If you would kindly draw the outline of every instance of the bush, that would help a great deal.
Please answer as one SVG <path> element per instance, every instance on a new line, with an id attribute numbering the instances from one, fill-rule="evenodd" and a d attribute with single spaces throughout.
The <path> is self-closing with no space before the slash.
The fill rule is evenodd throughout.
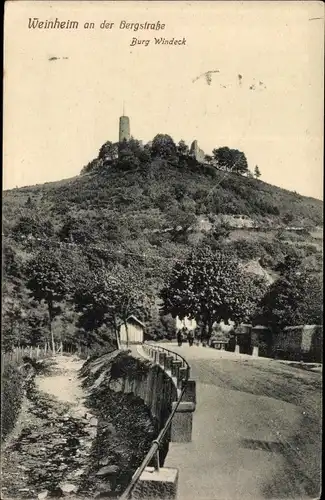
<path id="1" fill-rule="evenodd" d="M 294 232 L 289 231 L 285 231 L 281 230 L 275 236 L 275 238 L 281 241 L 285 241 L 298 242 L 303 241 L 306 239 L 305 238 L 302 234 Z"/>
<path id="2" fill-rule="evenodd" d="M 258 242 L 254 242 L 242 239 L 241 240 L 237 240 L 233 242 L 233 247 L 236 251 L 238 258 L 242 260 L 249 260 L 254 259 L 261 256 L 262 253 L 263 255 L 263 250 Z"/>
<path id="3" fill-rule="evenodd" d="M 145 376 L 148 372 L 150 363 L 146 360 L 142 360 L 138 358 L 134 358 L 129 351 L 122 351 L 115 357 L 111 367 L 111 379 L 114 380 L 119 378 L 123 378 L 128 377 L 134 379 L 141 378 Z"/>
<path id="4" fill-rule="evenodd" d="M 16 367 L 9 363 L 5 365 L 2 377 L 1 408 L 2 406 L 1 425 L 2 429 L 1 440 L 4 440 L 13 429 L 17 420 L 20 411 L 23 395 L 23 377 Z"/>

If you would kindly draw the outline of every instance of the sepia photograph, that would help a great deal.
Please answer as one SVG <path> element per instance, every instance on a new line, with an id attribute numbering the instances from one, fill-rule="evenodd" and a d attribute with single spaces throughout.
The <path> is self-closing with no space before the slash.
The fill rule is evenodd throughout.
<path id="1" fill-rule="evenodd" d="M 92 500 L 319 500 L 322 493 L 323 229 L 324 81 L 324 3 L 315 1 L 195 1 L 6 0 L 4 20 L 4 81 L 2 238 L 1 421 L 1 500 Z"/>

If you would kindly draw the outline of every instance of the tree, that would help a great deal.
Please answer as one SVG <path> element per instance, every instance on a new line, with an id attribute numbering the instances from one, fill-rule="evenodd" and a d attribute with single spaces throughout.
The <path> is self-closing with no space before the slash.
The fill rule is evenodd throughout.
<path id="1" fill-rule="evenodd" d="M 90 173 L 94 173 L 99 171 L 103 168 L 104 164 L 104 162 L 103 158 L 96 158 L 83 167 L 81 171 L 81 175 L 87 174 Z"/>
<path id="2" fill-rule="evenodd" d="M 111 141 L 107 141 L 100 147 L 98 158 L 103 160 L 104 163 L 110 163 L 118 157 L 118 144 L 116 143 L 112 143 Z"/>
<path id="3" fill-rule="evenodd" d="M 254 171 L 254 175 L 257 180 L 260 176 L 261 178 L 261 173 L 259 169 L 258 165 L 256 165 Z"/>
<path id="4" fill-rule="evenodd" d="M 149 163 L 151 159 L 151 151 L 150 146 L 146 145 L 145 145 L 141 151 L 139 157 L 140 162 L 143 164 Z"/>
<path id="5" fill-rule="evenodd" d="M 205 246 L 209 246 L 213 251 L 221 250 L 221 246 L 225 246 L 225 241 L 229 236 L 231 228 L 228 223 L 218 223 L 213 226 L 211 230 L 207 232 L 204 236 L 202 243 Z"/>
<path id="6" fill-rule="evenodd" d="M 180 140 L 177 146 L 177 150 L 178 154 L 184 156 L 188 156 L 189 154 L 189 148 L 187 144 L 186 144 L 184 140 Z"/>
<path id="7" fill-rule="evenodd" d="M 237 324 L 249 320 L 255 310 L 256 304 L 265 292 L 267 284 L 260 278 L 249 275 L 243 271 L 236 260 L 229 255 L 220 252 L 214 253 L 206 246 L 193 252 L 185 262 L 176 264 L 168 283 L 162 290 L 160 295 L 163 301 L 163 313 L 171 313 L 173 317 L 179 316 L 182 320 L 185 316 L 193 319 L 202 324 L 204 333 L 211 337 L 213 323 L 223 321 L 227 324 L 231 320 Z"/>
<path id="8" fill-rule="evenodd" d="M 95 273 L 89 274 L 81 285 L 76 290 L 74 297 L 76 311 L 80 313 L 79 324 L 88 335 L 98 331 L 104 325 L 108 326 L 114 331 L 116 336 L 118 336 L 119 324 L 124 323 L 128 336 L 128 329 L 127 320 L 130 315 L 138 315 L 143 319 L 147 312 L 150 302 L 149 297 L 145 294 L 142 279 L 138 274 L 128 269 L 124 269 L 116 266 L 111 272 L 104 269 L 98 269 Z"/>
<path id="9" fill-rule="evenodd" d="M 5 242 L 3 246 L 3 271 L 5 276 L 13 278 L 21 278 L 21 262 L 17 254 L 12 246 L 6 242 Z"/>
<path id="10" fill-rule="evenodd" d="M 28 198 L 25 204 L 25 207 L 28 209 L 33 209 L 35 208 L 35 204 L 32 201 L 30 196 L 28 196 Z"/>
<path id="11" fill-rule="evenodd" d="M 50 250 L 45 251 L 43 250 L 36 255 L 27 265 L 26 274 L 28 279 L 26 285 L 34 299 L 40 303 L 45 303 L 48 310 L 48 323 L 53 352 L 55 352 L 55 345 L 52 324 L 53 320 L 61 311 L 59 305 L 66 296 L 68 292 L 68 288 L 66 280 L 66 273 L 62 261 L 62 257 L 58 252 Z"/>
<path id="12" fill-rule="evenodd" d="M 22 340 L 21 336 L 22 326 L 22 322 L 24 317 L 24 313 L 19 303 L 9 297 L 5 297 L 3 301 L 2 308 L 2 333 L 1 346 L 4 351 L 11 351 L 14 346 L 18 344 L 19 347 Z"/>
<path id="13" fill-rule="evenodd" d="M 148 156 L 147 151 L 144 151 L 144 148 L 138 140 L 131 138 L 129 141 L 125 140 L 119 144 L 118 149 L 118 161 L 117 163 L 118 167 L 124 170 L 138 169 L 142 161 L 148 161 Z"/>
<path id="14" fill-rule="evenodd" d="M 284 224 L 288 225 L 294 221 L 294 215 L 291 213 L 287 213 L 283 215 L 282 220 Z"/>
<path id="15" fill-rule="evenodd" d="M 218 168 L 222 170 L 243 174 L 248 172 L 248 166 L 246 157 L 244 153 L 239 151 L 235 149 L 231 149 L 227 147 L 221 147 L 212 151 L 214 160 Z"/>
<path id="16" fill-rule="evenodd" d="M 65 219 L 63 225 L 58 232 L 58 235 L 61 241 L 71 241 L 77 244 L 83 244 L 87 243 L 94 242 L 98 236 L 98 234 L 96 231 L 96 226 L 91 219 L 79 218 L 73 217 L 69 214 Z"/>
<path id="17" fill-rule="evenodd" d="M 159 157 L 167 159 L 174 158 L 177 154 L 177 149 L 175 144 L 173 140 L 170 135 L 164 134 L 157 134 L 154 138 L 152 142 L 151 148 L 151 152 L 154 157 Z"/>
<path id="18" fill-rule="evenodd" d="M 293 276 L 298 275 L 300 275 L 302 271 L 302 258 L 294 254 L 290 254 L 285 256 L 284 260 L 278 263 L 275 268 L 275 271 L 279 273 L 283 277 L 285 277 L 289 279 Z"/>
<path id="19" fill-rule="evenodd" d="M 24 324 L 25 335 L 24 336 L 29 345 L 36 346 L 46 339 L 46 335 L 48 323 L 46 314 L 46 310 L 44 311 L 39 307 L 34 307 L 27 311 L 26 318 Z"/>
<path id="20" fill-rule="evenodd" d="M 186 241 L 187 237 L 187 233 L 190 229 L 196 222 L 196 217 L 194 212 L 182 210 L 178 205 L 175 204 L 171 205 L 167 214 L 166 215 L 166 221 L 169 227 L 173 227 L 172 233 L 173 239 L 176 240 Z"/>
<path id="21" fill-rule="evenodd" d="M 259 323 L 270 327 L 275 333 L 280 331 L 287 326 L 296 326 L 306 324 L 321 324 L 322 320 L 322 285 L 319 277 L 303 272 L 291 272 L 282 276 L 270 286 L 268 291 L 261 301 L 254 318 L 254 323 Z"/>
<path id="22" fill-rule="evenodd" d="M 28 215 L 24 215 L 20 217 L 18 221 L 12 230 L 13 236 L 16 238 L 20 238 L 23 236 L 27 237 L 32 236 L 35 238 L 47 238 L 53 236 L 54 232 L 53 225 L 51 220 L 42 218 L 40 214 L 34 213 L 29 213 Z"/>
<path id="23" fill-rule="evenodd" d="M 213 157 L 210 155 L 205 155 L 205 162 L 210 165 L 213 165 Z"/>
<path id="24" fill-rule="evenodd" d="M 136 157 L 140 157 L 141 154 L 144 149 L 144 148 L 141 142 L 131 137 L 128 141 L 126 140 L 119 144 L 118 147 L 119 154 L 123 153 L 127 154 L 131 154 Z"/>

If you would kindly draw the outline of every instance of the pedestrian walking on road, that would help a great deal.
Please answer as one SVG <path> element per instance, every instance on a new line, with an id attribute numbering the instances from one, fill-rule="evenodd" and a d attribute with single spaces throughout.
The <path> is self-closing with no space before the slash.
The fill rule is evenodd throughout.
<path id="1" fill-rule="evenodd" d="M 198 346 L 200 345 L 201 335 L 201 331 L 199 327 L 196 327 L 195 332 L 194 330 L 194 334 L 197 347 Z"/>
<path id="2" fill-rule="evenodd" d="M 178 346 L 180 347 L 182 346 L 183 338 L 183 331 L 181 330 L 179 330 L 177 334 L 177 336 Z"/>
<path id="3" fill-rule="evenodd" d="M 194 341 L 194 334 L 193 330 L 190 330 L 188 333 L 188 340 L 189 346 L 192 346 Z"/>

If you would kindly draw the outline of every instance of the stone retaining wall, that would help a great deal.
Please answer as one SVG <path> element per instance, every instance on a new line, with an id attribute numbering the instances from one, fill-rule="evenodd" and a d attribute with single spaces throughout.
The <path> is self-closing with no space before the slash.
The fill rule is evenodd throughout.
<path id="1" fill-rule="evenodd" d="M 149 344 L 143 344 L 141 348 L 143 352 L 151 362 L 146 373 L 136 374 L 131 374 L 116 380 L 112 380 L 109 387 L 116 392 L 132 393 L 142 399 L 150 410 L 153 417 L 157 421 L 159 431 L 163 428 L 181 393 L 184 388 L 184 393 L 181 401 L 174 416 L 170 430 L 170 442 L 190 442 L 192 437 L 192 424 L 193 414 L 196 404 L 196 390 L 195 381 L 187 378 L 187 369 L 182 365 L 181 361 L 165 352 L 159 351 L 156 347 Z M 139 353 L 141 356 L 141 349 Z"/>
<path id="2" fill-rule="evenodd" d="M 131 374 L 122 379 L 116 380 L 111 384 L 111 390 L 121 390 L 126 393 L 133 393 L 143 400 L 158 424 L 159 432 L 163 429 L 172 411 L 176 409 L 169 428 L 159 447 L 159 468 L 151 467 L 149 463 L 147 465 L 129 496 L 122 494 L 122 499 L 135 499 L 139 500 L 150 499 L 171 500 L 177 498 L 177 490 L 179 473 L 179 469 L 164 468 L 163 464 L 169 448 L 169 443 L 184 443 L 192 441 L 192 422 L 196 404 L 196 388 L 195 381 L 190 379 L 190 370 L 187 364 L 171 352 L 164 351 L 156 346 L 149 344 L 143 344 L 137 348 L 137 354 L 141 355 L 150 360 L 147 372 L 135 377 Z"/>

